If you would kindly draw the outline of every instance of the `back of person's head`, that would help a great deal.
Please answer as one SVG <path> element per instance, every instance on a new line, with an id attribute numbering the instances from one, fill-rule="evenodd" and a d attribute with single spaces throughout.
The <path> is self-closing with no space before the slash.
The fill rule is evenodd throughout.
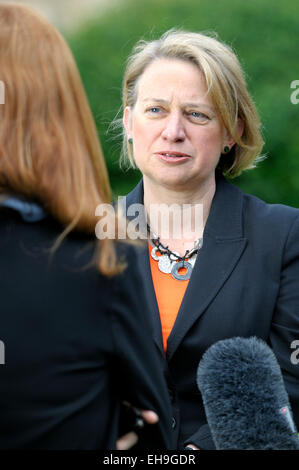
<path id="1" fill-rule="evenodd" d="M 5 104 L 0 106 L 0 193 L 17 194 L 41 203 L 47 211 L 66 228 L 66 232 L 73 228 L 94 234 L 96 221 L 95 209 L 98 204 L 110 202 L 111 192 L 106 168 L 95 125 L 76 64 L 69 48 L 62 36 L 49 22 L 31 8 L 20 4 L 0 4 L 0 79 L 5 85 Z M 105 240 L 107 258 L 112 252 L 112 242 Z M 107 273 L 111 271 L 106 261 L 102 266 Z"/>
<path id="2" fill-rule="evenodd" d="M 0 182 L 1 190 L 9 190 L 41 201 L 48 210 L 65 224 L 77 217 L 79 227 L 88 231 L 94 230 L 94 211 L 96 203 L 110 201 L 110 191 L 107 174 L 94 123 L 78 71 L 71 52 L 63 38 L 55 28 L 31 8 L 17 4 L 1 4 L 0 9 L 0 77 L 5 86 L 5 105 L 0 107 L 1 117 L 0 140 Z"/>

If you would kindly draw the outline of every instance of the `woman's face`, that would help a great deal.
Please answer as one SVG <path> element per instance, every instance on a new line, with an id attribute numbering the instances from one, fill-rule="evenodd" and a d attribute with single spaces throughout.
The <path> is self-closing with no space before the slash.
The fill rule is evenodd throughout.
<path id="1" fill-rule="evenodd" d="M 191 190 L 201 184 L 214 180 L 214 171 L 217 165 L 224 146 L 234 144 L 217 115 L 213 103 L 207 93 L 207 87 L 202 74 L 196 64 L 178 59 L 157 59 L 147 67 L 137 84 L 137 100 L 134 108 L 126 107 L 124 115 L 124 123 L 128 138 L 133 138 L 133 152 L 136 163 L 145 178 L 149 178 L 153 183 L 161 185 L 170 189 L 184 189 Z"/>

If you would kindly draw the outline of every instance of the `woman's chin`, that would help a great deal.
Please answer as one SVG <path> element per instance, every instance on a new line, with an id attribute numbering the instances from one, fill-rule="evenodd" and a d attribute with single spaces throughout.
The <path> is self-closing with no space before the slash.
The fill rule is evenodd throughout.
<path id="1" fill-rule="evenodd" d="M 167 174 L 163 175 L 159 174 L 160 175 L 155 175 L 155 179 L 154 177 L 155 182 L 161 186 L 166 187 L 169 189 L 178 190 L 184 190 L 184 189 L 188 190 L 188 186 L 190 189 L 190 178 L 186 175 L 175 175 Z"/>

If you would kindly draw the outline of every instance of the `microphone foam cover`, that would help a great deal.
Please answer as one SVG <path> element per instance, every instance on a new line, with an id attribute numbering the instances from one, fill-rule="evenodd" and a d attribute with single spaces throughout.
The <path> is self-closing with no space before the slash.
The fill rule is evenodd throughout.
<path id="1" fill-rule="evenodd" d="M 219 341 L 210 347 L 204 354 L 198 368 L 197 375 L 197 384 L 202 396 L 207 418 L 215 444 L 216 449 L 299 449 L 299 441 L 292 417 L 290 405 L 279 365 L 273 352 L 264 341 L 255 337 L 247 338 L 236 337 Z"/>

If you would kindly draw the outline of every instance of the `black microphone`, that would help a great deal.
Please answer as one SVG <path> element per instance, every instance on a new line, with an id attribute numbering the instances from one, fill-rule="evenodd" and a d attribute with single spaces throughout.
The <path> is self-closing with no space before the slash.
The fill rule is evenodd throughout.
<path id="1" fill-rule="evenodd" d="M 293 419 L 290 405 L 279 365 L 273 352 L 264 341 L 255 337 L 247 338 L 237 337 L 219 341 L 210 347 L 204 354 L 198 368 L 197 375 L 197 384 L 202 396 L 208 423 L 217 450 L 235 449 L 248 450 L 270 450 L 299 449 L 299 441 L 296 428 Z"/>

